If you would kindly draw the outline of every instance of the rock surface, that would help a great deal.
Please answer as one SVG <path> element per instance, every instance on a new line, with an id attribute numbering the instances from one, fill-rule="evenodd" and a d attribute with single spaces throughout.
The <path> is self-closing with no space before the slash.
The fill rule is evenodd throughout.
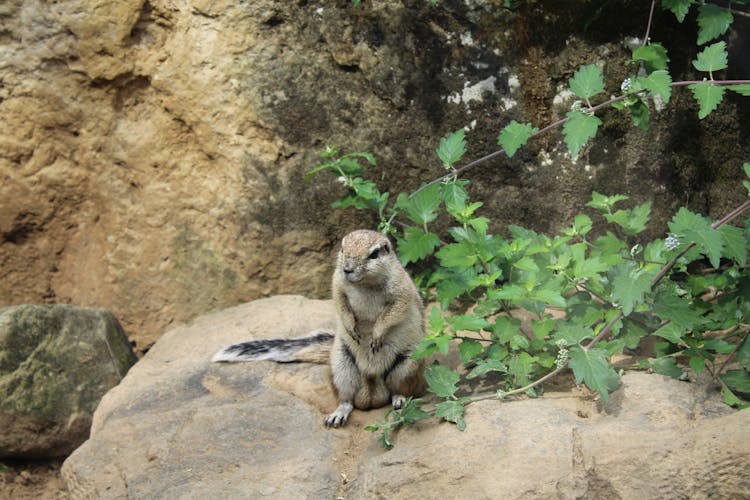
<path id="1" fill-rule="evenodd" d="M 29 458 L 65 457 L 88 438 L 93 413 L 103 395 L 120 381 L 137 359 L 119 323 L 109 311 L 80 308 L 62 305 L 43 306 L 27 305 L 0 308 L 0 429 L 0 457 Z"/>
<path id="2" fill-rule="evenodd" d="M 564 115 L 572 103 L 562 92 L 576 67 L 601 60 L 610 91 L 626 77 L 624 38 L 643 34 L 649 4 L 623 6 L 615 1 L 603 6 L 592 23 L 589 3 L 582 0 L 546 7 L 544 2 L 520 2 L 516 11 L 491 7 L 499 2 L 441 2 L 434 8 L 427 0 L 377 0 L 352 8 L 351 1 L 225 0 L 4 0 L 0 6 L 0 259 L 0 304 L 63 302 L 112 309 L 141 353 L 163 332 L 202 313 L 276 293 L 328 294 L 332 248 L 348 229 L 374 226 L 369 215 L 332 211 L 329 204 L 345 192 L 330 174 L 308 183 L 302 174 L 318 164 L 318 154 L 327 144 L 351 151 L 374 151 L 379 162 L 370 175 L 395 196 L 445 172 L 433 153 L 441 136 L 467 126 L 470 159 L 495 149 L 498 131 L 513 118 L 540 127 Z M 509 159 L 496 160 L 471 173 L 471 188 L 499 233 L 510 223 L 545 231 L 566 226 L 590 198 L 591 191 L 629 194 L 635 202 L 653 201 L 657 225 L 688 199 L 695 210 L 719 217 L 746 195 L 738 180 L 750 149 L 745 133 L 750 100 L 728 95 L 718 112 L 698 121 L 692 96 L 687 90 L 674 92 L 672 106 L 652 119 L 649 133 L 633 128 L 628 117 L 608 116 L 597 141 L 576 160 L 566 155 L 559 134 L 549 134 Z M 653 36 L 667 45 L 675 77 L 695 78 L 689 61 L 696 50 L 694 33 L 657 8 Z"/>
<path id="3" fill-rule="evenodd" d="M 471 404 L 466 416 L 467 431 L 461 432 L 451 425 L 426 422 L 398 433 L 394 450 L 384 452 L 374 435 L 364 431 L 364 426 L 383 416 L 385 410 L 355 411 L 348 427 L 331 431 L 322 427 L 323 416 L 336 405 L 327 382 L 327 368 L 319 365 L 258 363 L 210 364 L 209 357 L 224 345 L 246 339 L 298 335 L 314 328 L 329 328 L 333 322 L 333 309 L 329 301 L 314 301 L 295 296 L 275 296 L 209 315 L 165 334 L 119 385 L 106 395 L 96 413 L 91 438 L 68 458 L 61 471 L 73 498 L 214 498 L 220 491 L 222 498 L 440 498 L 670 498 L 741 497 L 750 489 L 750 411 L 735 412 L 721 403 L 719 393 L 705 385 L 679 382 L 656 375 L 627 374 L 605 407 L 583 390 L 546 394 L 542 399 L 507 402 L 488 401 Z"/>

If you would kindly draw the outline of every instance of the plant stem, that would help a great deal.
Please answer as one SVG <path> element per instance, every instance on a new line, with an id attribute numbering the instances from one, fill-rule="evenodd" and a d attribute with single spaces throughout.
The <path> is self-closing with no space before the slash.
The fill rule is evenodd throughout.
<path id="1" fill-rule="evenodd" d="M 642 43 L 642 47 L 648 44 L 648 41 L 650 36 L 650 32 L 652 25 L 654 12 L 655 8 L 656 0 L 652 0 L 646 30 Z"/>
<path id="2" fill-rule="evenodd" d="M 431 186 L 452 177 L 456 177 L 464 172 L 495 158 L 505 152 L 501 148 L 448 173 L 437 178 L 423 185 L 409 195 L 410 198 Z M 638 91 L 627 93 L 617 97 L 608 100 L 598 105 L 592 107 L 587 111 L 592 113 L 635 95 L 646 92 L 646 88 Z M 530 136 L 529 140 L 561 126 L 567 122 L 570 118 L 566 117 L 547 125 Z M 750 84 L 750 80 L 710 80 L 710 83 L 717 85 L 727 85 Z M 672 87 L 678 87 L 707 82 L 709 80 L 703 81 L 691 80 L 693 81 L 679 81 L 670 83 Z"/>

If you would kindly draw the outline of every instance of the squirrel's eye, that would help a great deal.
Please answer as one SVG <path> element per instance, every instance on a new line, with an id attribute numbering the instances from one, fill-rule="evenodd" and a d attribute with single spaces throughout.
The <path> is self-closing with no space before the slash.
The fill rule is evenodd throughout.
<path id="1" fill-rule="evenodd" d="M 374 250 L 369 254 L 368 258 L 372 260 L 376 259 L 379 257 L 379 253 L 380 249 L 379 248 Z"/>

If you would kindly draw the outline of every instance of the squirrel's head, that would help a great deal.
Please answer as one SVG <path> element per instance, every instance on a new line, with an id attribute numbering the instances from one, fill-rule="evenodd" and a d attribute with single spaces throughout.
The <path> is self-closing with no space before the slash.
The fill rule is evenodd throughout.
<path id="1" fill-rule="evenodd" d="M 338 256 L 337 272 L 340 273 L 340 277 L 353 284 L 374 285 L 381 283 L 392 274 L 394 265 L 401 266 L 390 241 L 387 237 L 380 233 L 368 230 L 357 230 L 343 237 L 341 249 Z"/>

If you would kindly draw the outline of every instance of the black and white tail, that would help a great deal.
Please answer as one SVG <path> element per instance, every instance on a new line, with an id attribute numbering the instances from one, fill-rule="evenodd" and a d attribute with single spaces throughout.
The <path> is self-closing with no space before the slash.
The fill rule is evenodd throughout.
<path id="1" fill-rule="evenodd" d="M 317 331 L 301 337 L 285 339 L 271 339 L 250 341 L 229 346 L 216 353 L 212 358 L 211 362 L 232 362 L 270 360 L 283 363 L 288 362 L 304 362 L 323 363 L 328 362 L 330 352 L 334 337 L 330 332 Z"/>

